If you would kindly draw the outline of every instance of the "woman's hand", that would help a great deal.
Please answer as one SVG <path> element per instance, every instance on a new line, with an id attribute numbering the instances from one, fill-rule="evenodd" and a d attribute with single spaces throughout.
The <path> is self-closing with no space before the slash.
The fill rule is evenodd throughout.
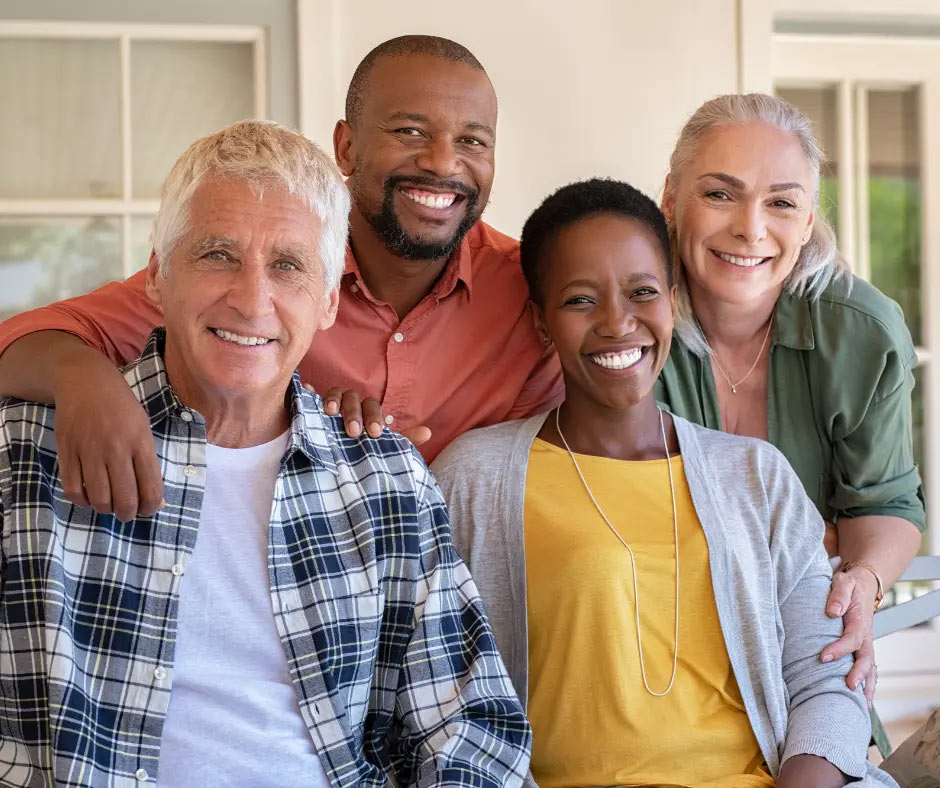
<path id="1" fill-rule="evenodd" d="M 864 681 L 864 692 L 869 708 L 871 708 L 877 681 L 877 668 L 874 657 L 873 634 L 874 603 L 877 592 L 877 582 L 871 572 L 862 567 L 855 567 L 849 571 L 835 573 L 826 607 L 827 614 L 832 617 L 843 616 L 843 636 L 821 652 L 822 662 L 828 662 L 854 652 L 855 663 L 845 680 L 849 688 L 854 690 Z"/>
<path id="2" fill-rule="evenodd" d="M 330 415 L 342 414 L 346 434 L 353 439 L 362 435 L 362 427 L 364 423 L 367 435 L 375 438 L 381 435 L 384 424 L 384 418 L 380 404 L 375 398 L 369 397 L 361 400 L 358 393 L 352 390 L 343 390 L 338 387 L 332 387 L 323 398 L 325 412 Z M 420 446 L 432 437 L 430 429 L 424 426 L 417 426 L 407 429 L 401 430 L 401 434 L 416 446 Z M 314 388 L 307 383 L 304 387 L 314 393 Z"/>

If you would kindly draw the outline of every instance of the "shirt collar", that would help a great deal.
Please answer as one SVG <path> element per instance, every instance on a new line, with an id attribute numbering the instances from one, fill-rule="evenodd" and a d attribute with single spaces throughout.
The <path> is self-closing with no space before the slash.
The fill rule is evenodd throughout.
<path id="1" fill-rule="evenodd" d="M 440 277 L 431 292 L 439 300 L 449 296 L 455 289 L 458 283 L 462 283 L 467 290 L 468 296 L 472 296 L 472 258 L 469 239 L 465 236 L 457 249 L 448 261 Z M 357 262 L 350 246 L 347 245 L 344 272 L 343 277 L 352 277 L 363 293 L 373 298 L 362 278 Z"/>
<path id="2" fill-rule="evenodd" d="M 779 298 L 775 310 L 775 324 L 773 342 L 798 350 L 812 350 L 815 345 L 809 302 L 806 298 L 798 297 L 784 291 Z"/>
<path id="3" fill-rule="evenodd" d="M 154 329 L 141 356 L 122 370 L 128 384 L 147 414 L 153 431 L 166 419 L 172 417 L 179 418 L 184 411 L 191 411 L 178 398 L 170 385 L 163 358 L 165 349 L 166 331 L 163 326 Z M 289 453 L 298 450 L 333 473 L 338 474 L 334 432 L 323 411 L 320 397 L 304 389 L 295 370 L 285 395 L 285 405 L 291 415 Z"/>

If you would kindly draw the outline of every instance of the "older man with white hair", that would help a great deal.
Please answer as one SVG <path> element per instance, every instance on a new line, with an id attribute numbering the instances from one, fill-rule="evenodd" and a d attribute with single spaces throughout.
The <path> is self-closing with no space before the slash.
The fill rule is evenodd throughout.
<path id="1" fill-rule="evenodd" d="M 258 786 L 502 786 L 522 783 L 531 735 L 498 654 L 474 584 L 453 548 L 442 498 L 420 455 L 399 435 L 366 440 L 346 437 L 340 417 L 325 415 L 320 399 L 303 389 L 294 370 L 316 331 L 329 327 L 335 315 L 346 244 L 349 196 L 336 168 L 311 142 L 273 124 L 247 120 L 196 142 L 178 160 L 164 185 L 147 278 L 147 292 L 162 310 L 167 326 L 155 330 L 142 356 L 124 370 L 125 378 L 148 415 L 162 471 L 166 503 L 154 516 L 124 521 L 69 503 L 58 475 L 53 407 L 7 399 L 0 408 L 0 784 L 14 786 Z M 133 467 L 108 470 L 133 475 Z"/>

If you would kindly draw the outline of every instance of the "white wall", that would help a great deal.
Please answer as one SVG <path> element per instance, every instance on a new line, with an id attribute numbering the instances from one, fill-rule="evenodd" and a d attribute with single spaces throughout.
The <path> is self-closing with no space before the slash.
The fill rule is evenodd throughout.
<path id="1" fill-rule="evenodd" d="M 405 5 L 376 0 L 300 0 L 299 15 L 301 50 L 301 127 L 310 137 L 329 147 L 334 121 L 341 116 L 346 87 L 356 65 L 369 49 L 384 40 L 404 33 L 427 33 L 450 37 L 468 46 L 487 68 L 496 88 L 500 106 L 496 180 L 486 220 L 505 232 L 517 235 L 525 218 L 548 192 L 571 180 L 603 174 L 628 180 L 658 197 L 675 136 L 686 117 L 706 98 L 738 88 L 737 0 L 585 0 L 575 3 L 552 0 L 482 0 L 472 5 L 413 0 Z"/>

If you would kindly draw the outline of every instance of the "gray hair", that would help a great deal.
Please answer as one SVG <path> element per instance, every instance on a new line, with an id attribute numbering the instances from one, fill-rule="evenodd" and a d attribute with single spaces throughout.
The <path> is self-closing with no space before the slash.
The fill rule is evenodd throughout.
<path id="1" fill-rule="evenodd" d="M 318 146 L 303 136 L 270 121 L 244 120 L 196 141 L 177 160 L 162 186 L 160 207 L 154 219 L 151 236 L 161 273 L 166 274 L 171 254 L 188 227 L 190 201 L 197 188 L 208 179 L 236 180 L 246 182 L 259 194 L 267 187 L 279 187 L 300 198 L 321 222 L 320 253 L 322 258 L 325 290 L 329 293 L 337 286 L 344 270 L 350 206 L 349 194 L 335 163 Z"/>
<path id="2" fill-rule="evenodd" d="M 809 241 L 803 246 L 795 266 L 784 282 L 784 291 L 799 297 L 816 300 L 833 281 L 850 278 L 851 272 L 849 265 L 838 253 L 834 229 L 819 210 L 819 186 L 820 172 L 825 156 L 808 117 L 793 105 L 777 97 L 758 93 L 721 95 L 706 102 L 696 110 L 683 127 L 671 157 L 667 191 L 668 196 L 674 197 L 683 170 L 697 154 L 701 140 L 716 127 L 760 122 L 794 136 L 800 144 L 814 177 L 813 202 L 816 209 L 815 223 Z M 683 265 L 679 256 L 675 228 L 671 224 L 670 233 L 678 291 L 676 301 L 676 331 L 683 343 L 693 352 L 701 356 L 709 354 L 711 350 L 693 312 Z"/>

